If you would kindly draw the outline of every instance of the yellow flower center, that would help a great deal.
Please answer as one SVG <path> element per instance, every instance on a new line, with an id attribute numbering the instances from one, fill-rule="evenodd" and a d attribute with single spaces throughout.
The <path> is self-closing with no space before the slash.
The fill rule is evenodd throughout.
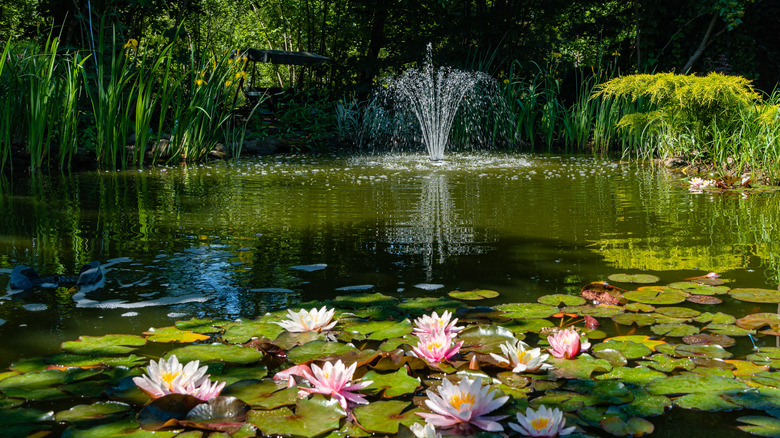
<path id="1" fill-rule="evenodd" d="M 442 347 L 442 344 L 439 342 L 432 342 L 427 345 L 427 349 L 430 351 L 431 351 L 435 348 L 437 349 Z"/>
<path id="2" fill-rule="evenodd" d="M 536 430 L 541 430 L 545 428 L 550 424 L 551 420 L 550 418 L 546 417 L 537 417 L 530 421 L 530 425 Z"/>
<path id="3" fill-rule="evenodd" d="M 526 351 L 519 350 L 517 354 L 517 358 L 519 363 L 526 363 L 528 360 L 526 358 L 528 355 Z"/>
<path id="4" fill-rule="evenodd" d="M 475 398 L 474 394 L 470 393 L 462 393 L 458 392 L 460 393 L 453 394 L 450 399 L 450 403 L 455 409 L 459 410 L 464 403 L 468 403 L 473 405 Z"/>
<path id="5" fill-rule="evenodd" d="M 172 384 L 173 380 L 181 373 L 175 372 L 164 372 L 166 373 L 161 373 L 160 377 L 163 382 L 169 387 L 169 390 L 172 386 Z"/>

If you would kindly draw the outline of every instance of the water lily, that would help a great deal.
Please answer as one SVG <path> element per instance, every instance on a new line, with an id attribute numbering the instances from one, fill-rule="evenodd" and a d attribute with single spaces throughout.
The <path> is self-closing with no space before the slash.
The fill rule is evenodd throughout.
<path id="1" fill-rule="evenodd" d="M 288 388 L 295 386 L 297 382 L 295 378 L 296 376 L 301 377 L 305 377 L 306 372 L 307 373 L 311 374 L 312 370 L 308 365 L 304 364 L 299 364 L 301 365 L 296 365 L 279 372 L 274 375 L 273 380 L 287 380 L 288 384 Z"/>
<path id="2" fill-rule="evenodd" d="M 700 177 L 694 177 L 689 180 L 690 190 L 698 190 L 713 186 L 714 186 L 716 182 L 715 180 L 699 178 Z"/>
<path id="3" fill-rule="evenodd" d="M 508 363 L 513 367 L 512 371 L 515 373 L 521 373 L 525 372 L 530 373 L 551 369 L 552 366 L 543 362 L 550 356 L 547 354 L 542 354 L 540 348 L 528 349 L 528 345 L 519 339 L 516 343 L 507 342 L 500 347 L 505 356 L 502 356 L 492 353 L 489 354 L 500 363 Z"/>
<path id="4" fill-rule="evenodd" d="M 199 360 L 193 361 L 183 365 L 179 362 L 177 356 L 173 355 L 167 360 L 161 358 L 158 363 L 152 360 L 147 368 L 147 375 L 133 378 L 133 382 L 144 392 L 154 399 L 170 394 L 187 394 L 192 395 L 202 400 L 206 400 L 218 396 L 226 382 L 211 382 L 206 372 L 208 367 L 199 367 Z"/>
<path id="5" fill-rule="evenodd" d="M 531 437 L 541 437 L 552 438 L 570 434 L 575 430 L 574 426 L 568 428 L 564 428 L 565 422 L 561 411 L 556 408 L 551 408 L 541 405 L 536 412 L 532 408 L 528 408 L 525 415 L 520 412 L 516 414 L 519 424 L 510 422 L 509 427 L 524 436 Z"/>
<path id="6" fill-rule="evenodd" d="M 442 438 L 441 434 L 437 433 L 435 427 L 431 424 L 426 422 L 424 426 L 419 423 L 415 423 L 409 428 L 416 438 Z"/>
<path id="7" fill-rule="evenodd" d="M 319 309 L 313 308 L 310 310 L 301 309 L 298 313 L 288 309 L 287 320 L 275 322 L 290 332 L 317 332 L 329 330 L 335 326 L 338 321 L 331 321 L 336 309 L 327 310 L 326 305 Z"/>
<path id="8" fill-rule="evenodd" d="M 590 347 L 590 342 L 581 343 L 580 336 L 578 332 L 572 329 L 564 329 L 548 337 L 547 339 L 551 347 L 548 351 L 556 358 L 571 359 L 575 357 L 584 350 Z"/>
<path id="9" fill-rule="evenodd" d="M 417 346 L 412 348 L 412 355 L 424 359 L 430 364 L 437 364 L 444 360 L 447 360 L 458 352 L 464 341 L 455 343 L 451 336 L 444 333 L 436 332 L 432 334 L 424 333 L 418 336 L 419 340 Z"/>
<path id="10" fill-rule="evenodd" d="M 335 364 L 327 361 L 321 368 L 315 364 L 311 366 L 311 372 L 303 370 L 303 376 L 314 386 L 301 388 L 302 394 L 309 394 L 318 393 L 330 396 L 338 400 L 343 409 L 348 410 L 348 402 L 359 404 L 368 404 L 368 402 L 363 396 L 350 392 L 362 389 L 370 385 L 374 381 L 366 381 L 350 384 L 357 365 L 355 362 L 347 368 L 342 361 L 338 360 Z"/>
<path id="11" fill-rule="evenodd" d="M 424 315 L 414 321 L 415 327 L 413 333 L 419 336 L 423 334 L 445 333 L 451 336 L 457 335 L 464 328 L 454 325 L 458 322 L 457 318 L 451 321 L 452 313 L 448 311 L 444 311 L 440 317 L 435 311 L 430 315 Z"/>
<path id="12" fill-rule="evenodd" d="M 430 424 L 437 427 L 454 428 L 461 432 L 468 433 L 472 425 L 489 432 L 503 431 L 503 427 L 497 421 L 507 417 L 506 415 L 494 416 L 484 416 L 500 407 L 509 399 L 508 395 L 495 398 L 496 390 L 491 391 L 489 386 L 483 386 L 480 376 L 473 380 L 463 377 L 457 386 L 445 378 L 437 392 L 427 390 L 428 399 L 425 403 L 434 413 L 417 413 Z"/>

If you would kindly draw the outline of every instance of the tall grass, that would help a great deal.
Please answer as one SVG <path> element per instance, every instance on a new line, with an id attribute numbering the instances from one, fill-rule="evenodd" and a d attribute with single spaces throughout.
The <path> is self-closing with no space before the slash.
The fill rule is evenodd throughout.
<path id="1" fill-rule="evenodd" d="M 30 52 L 24 53 L 19 72 L 23 91 L 23 107 L 26 113 L 27 146 L 30 153 L 30 169 L 42 167 L 44 158 L 48 157 L 54 131 L 51 121 L 60 104 L 56 98 L 57 82 L 54 77 L 59 39 L 50 35 L 43 47 L 36 53 L 37 46 L 28 46 Z"/>
<path id="2" fill-rule="evenodd" d="M 12 81 L 6 78 L 12 74 L 5 69 L 6 61 L 9 56 L 9 48 L 12 46 L 10 37 L 6 42 L 0 60 L 0 84 L 5 85 L 0 88 L 0 105 L 3 109 L 0 113 L 0 173 L 5 169 L 6 164 L 11 164 L 11 155 L 13 131 L 12 130 L 14 117 L 16 106 L 14 99 L 14 94 L 11 87 Z"/>

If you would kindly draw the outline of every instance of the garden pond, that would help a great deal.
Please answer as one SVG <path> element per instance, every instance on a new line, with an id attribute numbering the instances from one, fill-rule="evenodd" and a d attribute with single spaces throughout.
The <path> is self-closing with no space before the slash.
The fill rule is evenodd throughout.
<path id="1" fill-rule="evenodd" d="M 269 435 L 337 436 L 393 433 L 415 421 L 422 389 L 438 374 L 481 367 L 512 400 L 501 413 L 544 404 L 561 408 L 580 434 L 627 436 L 749 436 L 738 427 L 767 436 L 780 436 L 780 421 L 770 415 L 780 402 L 780 311 L 780 229 L 780 194 L 769 188 L 691 191 L 681 178 L 648 164 L 585 156 L 456 153 L 437 163 L 422 155 L 287 155 L 176 167 L 161 167 L 119 172 L 89 172 L 39 177 L 17 173 L 2 182 L 0 201 L 0 299 L 0 366 L 9 370 L 0 374 L 0 419 L 30 434 L 42 428 L 74 436 L 131 435 L 139 430 L 134 416 L 146 400 L 137 389 L 121 387 L 129 376 L 142 374 L 149 359 L 171 353 L 210 365 L 211 378 L 229 382 L 223 394 L 236 396 L 251 407 L 247 421 Z M 359 363 L 358 374 L 374 373 L 371 405 L 354 410 L 362 431 L 319 396 L 301 401 L 268 383 L 282 357 L 295 364 L 325 357 L 349 358 Z M 513 375 L 486 358 L 512 336 L 542 346 L 550 328 L 571 325 L 583 331 L 593 347 L 575 360 L 551 360 L 557 371 L 543 376 Z M 450 309 L 465 327 L 463 348 L 456 359 L 437 368 L 399 359 L 388 352 L 409 349 L 410 321 L 425 313 Z M 81 266 L 95 259 L 103 265 L 105 284 L 90 292 L 55 286 L 16 293 L 5 289 L 14 266 L 30 265 L 41 275 L 77 275 Z M 311 302 L 337 307 L 335 336 L 290 339 L 277 324 L 287 309 Z M 285 409 L 322 426 L 322 430 L 300 430 L 268 413 Z M 616 304 L 595 306 L 580 297 L 583 290 L 615 297 Z M 86 413 L 72 408 L 97 401 L 106 411 Z M 329 419 L 318 418 L 307 403 L 327 405 Z M 193 351 L 218 340 L 226 350 Z M 600 325 L 594 330 L 584 324 L 586 314 Z M 228 430 L 239 435 L 253 432 L 247 426 Z M 244 348 L 254 336 L 267 340 Z M 237 353 L 227 347 L 254 351 L 256 355 Z M 394 419 L 376 419 L 389 409 Z M 270 360 L 274 348 L 287 351 Z M 110 398 L 124 403 L 101 404 Z"/>

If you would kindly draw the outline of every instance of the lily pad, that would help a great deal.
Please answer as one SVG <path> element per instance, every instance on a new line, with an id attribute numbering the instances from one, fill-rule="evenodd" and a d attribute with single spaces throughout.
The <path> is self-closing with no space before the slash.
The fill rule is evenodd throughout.
<path id="1" fill-rule="evenodd" d="M 596 379 L 616 379 L 624 382 L 642 386 L 647 384 L 656 379 L 665 378 L 666 374 L 659 371 L 644 367 L 635 367 L 633 368 L 623 367 L 614 368 L 610 371 L 602 375 L 596 376 Z"/>
<path id="2" fill-rule="evenodd" d="M 407 409 L 414 405 L 408 402 L 399 400 L 390 400 L 388 401 L 379 401 L 373 402 L 367 405 L 357 406 L 354 410 L 354 414 L 359 424 L 368 430 L 376 433 L 387 434 L 396 434 L 401 424 L 409 427 L 416 422 L 420 422 L 421 417 L 415 414 L 421 409 Z"/>
<path id="3" fill-rule="evenodd" d="M 562 294 L 552 294 L 550 295 L 546 295 L 538 298 L 537 301 L 542 304 L 556 306 L 577 306 L 585 304 L 587 301 L 583 298 L 579 296 L 570 295 Z"/>
<path id="4" fill-rule="evenodd" d="M 297 401 L 295 412 L 286 407 L 268 411 L 250 411 L 246 420 L 258 427 L 264 435 L 293 435 L 311 438 L 339 428 L 339 422 L 346 414 L 335 399 L 327 399 L 317 396 L 311 398 Z"/>
<path id="5" fill-rule="evenodd" d="M 624 422 L 620 417 L 612 416 L 600 421 L 600 426 L 606 431 L 615 436 L 622 437 L 626 436 L 639 437 L 651 434 L 654 430 L 654 425 L 649 421 L 639 417 L 633 417 Z"/>
<path id="6" fill-rule="evenodd" d="M 268 379 L 263 379 L 262 381 L 252 380 L 243 380 L 229 385 L 222 391 L 221 395 L 235 397 L 245 402 L 255 409 L 269 410 L 278 408 L 282 406 L 295 405 L 298 393 L 298 387 L 284 388 L 285 382 L 278 382 Z"/>
<path id="7" fill-rule="evenodd" d="M 623 313 L 615 315 L 610 318 L 616 323 L 623 325 L 636 325 L 639 327 L 655 324 L 655 318 L 650 315 L 642 313 Z"/>
<path id="8" fill-rule="evenodd" d="M 224 326 L 225 327 L 234 323 L 222 320 L 192 318 L 190 320 L 184 321 L 178 321 L 175 323 L 175 327 L 181 330 L 190 331 L 203 334 L 212 334 L 221 332 Z"/>
<path id="9" fill-rule="evenodd" d="M 341 307 L 346 307 L 356 309 L 368 307 L 390 307 L 398 304 L 398 299 L 390 296 L 384 295 L 380 293 L 375 293 L 373 294 L 355 294 L 338 296 L 333 301 L 334 305 Z"/>
<path id="10" fill-rule="evenodd" d="M 653 395 L 649 394 L 643 387 L 638 387 L 631 390 L 634 396 L 633 401 L 628 405 L 622 407 L 622 411 L 629 416 L 637 416 L 644 417 L 662 415 L 666 409 L 671 407 L 672 403 L 671 399 L 665 396 Z"/>
<path id="11" fill-rule="evenodd" d="M 620 351 L 626 359 L 636 359 L 651 355 L 653 351 L 652 349 L 642 344 L 629 341 L 621 341 L 609 340 L 593 346 L 592 349 L 594 353 L 602 350 L 609 349 Z"/>
<path id="12" fill-rule="evenodd" d="M 605 305 L 603 304 L 598 306 L 592 307 L 587 307 L 582 309 L 581 312 L 582 315 L 586 315 L 597 318 L 610 318 L 623 312 L 623 308 L 619 306 L 613 305 Z"/>
<path id="13" fill-rule="evenodd" d="M 642 312 L 646 313 L 653 312 L 656 308 L 654 306 L 647 304 L 635 302 L 625 304 L 624 308 L 626 311 L 633 312 Z"/>
<path id="14" fill-rule="evenodd" d="M 114 437 L 123 437 L 144 438 L 148 437 L 163 438 L 171 438 L 180 434 L 181 430 L 148 432 L 139 429 L 139 424 L 133 419 L 125 419 L 127 420 L 98 425 L 93 427 L 80 427 L 72 426 L 66 429 L 61 436 L 64 438 L 91 438 Z"/>
<path id="15" fill-rule="evenodd" d="M 77 341 L 69 341 L 62 343 L 61 347 L 64 351 L 72 353 L 90 355 L 100 355 L 125 354 L 136 349 L 141 346 L 145 345 L 147 341 L 143 337 L 132 335 L 109 334 L 104 336 L 97 337 L 89 336 L 80 336 Z"/>
<path id="16" fill-rule="evenodd" d="M 185 394 L 169 394 L 154 400 L 140 411 L 138 415 L 138 421 L 140 426 L 145 430 L 158 430 L 167 427 L 174 427 L 179 425 L 178 420 L 182 420 L 189 412 L 203 401 L 191 395 Z"/>
<path id="17" fill-rule="evenodd" d="M 401 321 L 378 321 L 356 322 L 344 326 L 342 330 L 363 335 L 368 335 L 367 338 L 374 340 L 383 340 L 391 338 L 402 337 L 411 333 L 413 329 L 410 321 L 408 319 Z"/>
<path id="18" fill-rule="evenodd" d="M 737 418 L 736 420 L 749 425 L 739 425 L 738 428 L 743 431 L 755 435 L 765 437 L 780 437 L 780 418 L 756 416 L 745 416 Z"/>
<path id="19" fill-rule="evenodd" d="M 651 330 L 656 334 L 660 336 L 682 337 L 692 335 L 699 333 L 699 328 L 695 326 L 684 324 L 658 324 L 651 327 Z"/>
<path id="20" fill-rule="evenodd" d="M 656 313 L 666 316 L 677 318 L 693 318 L 702 314 L 696 310 L 683 307 L 656 307 Z"/>
<path id="21" fill-rule="evenodd" d="M 257 337 L 265 337 L 272 340 L 277 338 L 282 333 L 286 330 L 279 325 L 271 322 L 264 322 L 256 320 L 254 321 L 242 321 L 228 325 L 222 337 L 226 341 L 232 343 L 246 343 L 251 339 Z"/>
<path id="22" fill-rule="evenodd" d="M 614 286 L 610 285 L 605 282 L 593 282 L 583 287 L 580 292 L 582 297 L 588 300 L 603 304 L 616 305 L 625 303 L 626 301 L 623 295 L 623 290 Z"/>
<path id="23" fill-rule="evenodd" d="M 780 303 L 780 292 L 777 290 L 754 288 L 737 288 L 731 290 L 729 293 L 732 298 L 742 301 L 757 303 Z"/>
<path id="24" fill-rule="evenodd" d="M 449 310 L 454 312 L 459 308 L 463 306 L 463 303 L 450 299 L 442 297 L 437 298 L 431 297 L 420 297 L 416 298 L 406 299 L 402 302 L 396 305 L 396 308 L 414 315 L 429 313 L 434 310 L 438 311 L 440 313 L 445 310 Z"/>
<path id="25" fill-rule="evenodd" d="M 675 346 L 674 350 L 674 354 L 681 357 L 717 359 L 726 359 L 732 357 L 732 354 L 719 345 L 688 345 L 680 344 Z"/>
<path id="26" fill-rule="evenodd" d="M 448 295 L 452 298 L 462 300 L 473 301 L 496 298 L 500 295 L 498 292 L 490 290 L 486 290 L 474 289 L 476 290 L 464 291 L 458 291 L 458 290 L 449 292 Z"/>
<path id="27" fill-rule="evenodd" d="M 780 316 L 776 313 L 755 313 L 736 320 L 736 325 L 744 329 L 751 330 L 767 327 L 774 331 L 780 331 Z"/>
<path id="28" fill-rule="evenodd" d="M 313 341 L 308 343 L 294 347 L 288 353 L 288 359 L 294 363 L 298 364 L 317 359 L 323 359 L 329 356 L 336 356 L 358 350 L 354 346 L 337 342 L 317 341 Z"/>
<path id="29" fill-rule="evenodd" d="M 734 339 L 726 335 L 714 334 L 697 334 L 682 337 L 683 342 L 690 345 L 709 345 L 714 344 L 719 345 L 725 348 L 732 346 L 737 342 Z"/>
<path id="30" fill-rule="evenodd" d="M 147 339 L 153 342 L 164 343 L 170 343 L 174 342 L 183 343 L 191 343 L 208 339 L 210 336 L 197 333 L 185 330 L 180 330 L 174 326 L 169 327 L 156 328 L 152 327 L 143 334 L 147 335 Z"/>
<path id="31" fill-rule="evenodd" d="M 713 305 L 721 304 L 722 300 L 718 298 L 712 296 L 704 295 L 692 295 L 688 297 L 687 296 L 686 301 L 696 303 L 696 304 Z"/>
<path id="32" fill-rule="evenodd" d="M 614 282 L 629 283 L 642 283 L 646 284 L 659 282 L 660 278 L 654 275 L 646 274 L 613 274 L 608 277 L 609 280 Z"/>
<path id="33" fill-rule="evenodd" d="M 504 304 L 496 306 L 497 309 L 506 312 L 503 316 L 515 319 L 524 319 L 547 318 L 559 312 L 559 307 L 536 303 L 513 303 L 511 304 Z"/>
<path id="34" fill-rule="evenodd" d="M 612 369 L 612 365 L 607 361 L 603 359 L 597 359 L 587 354 L 582 354 L 574 359 L 560 359 L 552 357 L 548 358 L 548 362 L 555 367 L 549 372 L 557 378 L 574 379 L 589 379 L 593 372 L 607 372 Z"/>
<path id="35" fill-rule="evenodd" d="M 413 393 L 421 384 L 420 378 L 409 377 L 406 367 L 402 367 L 392 373 L 385 373 L 381 374 L 373 370 L 370 371 L 363 376 L 363 380 L 372 381 L 372 384 L 366 387 L 366 391 L 371 391 L 382 392 L 384 398 L 391 398 L 406 394 Z"/>
<path id="36" fill-rule="evenodd" d="M 686 409 L 690 409 L 706 411 L 728 411 L 741 408 L 739 406 L 726 400 L 718 392 L 709 392 L 707 393 L 689 394 L 676 398 L 673 402 L 675 406 Z"/>
<path id="37" fill-rule="evenodd" d="M 720 312 L 714 313 L 705 312 L 698 316 L 694 318 L 694 321 L 702 323 L 725 324 L 732 324 L 737 320 L 734 316 Z"/>
<path id="38" fill-rule="evenodd" d="M 668 373 L 674 371 L 675 369 L 692 370 L 696 367 L 695 363 L 689 358 L 673 358 L 663 354 L 655 354 L 647 359 L 650 359 L 647 361 L 641 361 L 640 364 L 656 370 Z"/>
<path id="39" fill-rule="evenodd" d="M 471 326 L 459 333 L 458 339 L 464 341 L 463 351 L 473 351 L 486 354 L 491 352 L 496 353 L 500 352 L 500 346 L 506 342 L 514 343 L 516 339 L 512 330 L 498 325 L 478 325 L 476 326 Z"/>
<path id="40" fill-rule="evenodd" d="M 654 351 L 655 351 L 657 346 L 662 345 L 667 343 L 647 336 L 637 335 L 627 335 L 625 336 L 617 336 L 605 339 L 605 341 L 627 342 L 631 342 L 644 345 Z"/>
<path id="41" fill-rule="evenodd" d="M 214 344 L 209 345 L 192 345 L 179 348 L 170 351 L 165 355 L 166 359 L 175 354 L 181 363 L 186 363 L 190 361 L 197 360 L 204 362 L 222 362 L 240 364 L 247 364 L 255 362 L 259 360 L 263 357 L 263 353 L 254 349 L 236 345 Z"/>
<path id="42" fill-rule="evenodd" d="M 660 287 L 658 288 L 641 288 L 637 290 L 624 292 L 624 297 L 629 300 L 652 305 L 665 305 L 681 303 L 687 298 L 689 294 L 680 290 Z"/>
<path id="43" fill-rule="evenodd" d="M 723 392 L 733 390 L 743 390 L 749 388 L 746 384 L 736 379 L 695 374 L 683 374 L 666 377 L 668 378 L 659 379 L 649 383 L 646 388 L 649 393 L 655 395 L 670 395 L 693 394 Z"/>
<path id="44" fill-rule="evenodd" d="M 749 330 L 732 325 L 728 324 L 709 324 L 704 329 L 718 335 L 733 336 L 746 336 L 750 335 L 755 334 L 755 330 Z"/>
<path id="45" fill-rule="evenodd" d="M 188 412 L 181 424 L 188 426 L 221 431 L 229 433 L 236 431 L 244 424 L 247 414 L 250 409 L 249 405 L 234 397 L 218 396 L 198 405 Z"/>
<path id="46" fill-rule="evenodd" d="M 67 422 L 75 424 L 84 424 L 103 420 L 117 416 L 118 414 L 122 414 L 130 410 L 130 406 L 124 403 L 114 402 L 97 402 L 86 405 L 77 405 L 67 410 L 56 413 L 54 418 L 59 422 Z"/>

